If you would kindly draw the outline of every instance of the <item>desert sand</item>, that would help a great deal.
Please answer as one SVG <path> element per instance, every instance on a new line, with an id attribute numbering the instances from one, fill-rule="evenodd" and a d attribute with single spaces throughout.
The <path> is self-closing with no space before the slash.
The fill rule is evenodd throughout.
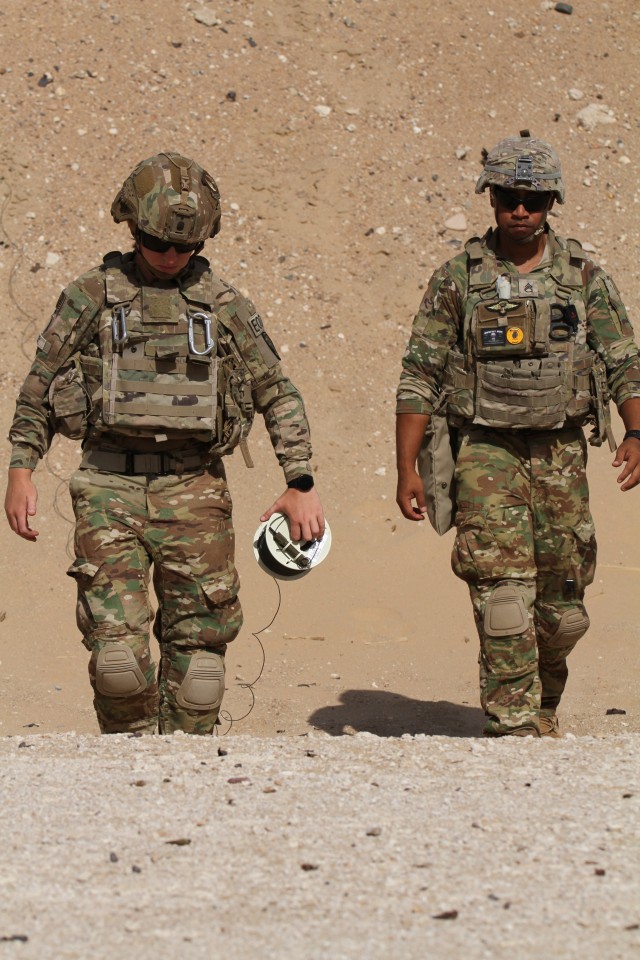
<path id="1" fill-rule="evenodd" d="M 607 447 L 590 452 L 590 485 L 599 546 L 597 578 L 586 596 L 592 627 L 570 658 L 570 679 L 560 713 L 565 739 L 558 744 L 486 745 L 477 688 L 477 639 L 465 586 L 450 573 L 452 537 L 402 519 L 394 502 L 394 394 L 409 329 L 431 271 L 491 223 L 488 198 L 473 194 L 483 148 L 524 127 L 553 143 L 562 155 L 568 203 L 551 211 L 554 230 L 581 240 L 614 276 L 639 333 L 638 189 L 640 14 L 632 1 L 577 0 L 570 15 L 548 3 L 498 0 L 487 8 L 457 0 L 287 0 L 240 2 L 7 0 L 0 15 L 0 96 L 4 118 L 0 160 L 0 433 L 5 437 L 36 340 L 65 284 L 129 241 L 108 213 L 118 186 L 138 160 L 167 148 L 197 158 L 216 178 L 223 197 L 222 231 L 205 249 L 215 271 L 251 296 L 307 405 L 312 431 L 315 476 L 334 538 L 330 556 L 305 578 L 279 585 L 255 564 L 251 542 L 261 514 L 284 486 L 261 422 L 250 436 L 255 469 L 247 471 L 239 455 L 228 459 L 246 627 L 228 653 L 225 716 L 218 739 L 201 744 L 179 737 L 168 743 L 97 737 L 84 651 L 75 624 L 70 505 L 65 483 L 79 461 L 78 444 L 58 438 L 37 473 L 39 542 L 25 543 L 0 526 L 0 747 L 6 760 L 2 842 L 21 852 L 5 883 L 0 938 L 2 957 L 110 957 L 129 923 L 129 956 L 153 955 L 141 932 L 153 922 L 153 892 L 163 895 L 163 870 L 147 875 L 139 926 L 109 913 L 136 893 L 128 883 L 95 879 L 83 836 L 88 816 L 106 851 L 117 822 L 108 807 L 115 796 L 128 833 L 147 830 L 144 789 L 127 806 L 120 791 L 138 765 L 181 778 L 182 803 L 191 804 L 192 770 L 227 742 L 252 759 L 254 775 L 269 778 L 310 748 L 328 757 L 312 786 L 296 776 L 280 823 L 282 843 L 299 843 L 308 825 L 330 839 L 331 875 L 361 900 L 335 925 L 321 913 L 322 883 L 300 896 L 279 857 L 271 859 L 251 831 L 265 829 L 272 812 L 263 804 L 221 822 L 222 875 L 208 863 L 207 882 L 224 888 L 225 918 L 208 940 L 203 918 L 189 944 L 164 906 L 162 947 L 206 958 L 222 945 L 231 957 L 375 957 L 395 946 L 402 957 L 512 956 L 522 923 L 528 931 L 523 955 L 630 957 L 638 947 L 638 837 L 637 748 L 640 729 L 638 654 L 640 613 L 639 492 L 620 493 Z M 493 830 L 505 830 L 505 890 L 486 890 L 527 905 L 520 915 L 495 909 L 491 924 L 479 908 L 451 938 L 435 932 L 432 916 L 448 908 L 447 885 L 464 890 L 493 863 L 497 837 L 434 866 L 427 905 L 402 900 L 411 836 L 403 834 L 399 850 L 380 849 L 375 869 L 350 851 L 337 821 L 351 815 L 364 828 L 443 817 L 455 836 L 475 838 L 470 819 L 492 820 L 497 787 L 539 776 L 538 794 L 526 787 L 497 811 Z M 595 851 L 613 823 L 616 869 L 583 885 L 572 844 L 581 828 Z M 246 870 L 271 889 L 247 927 L 235 927 L 234 900 L 242 901 Z M 346 777 L 356 766 L 367 783 L 385 770 L 384 815 L 362 813 L 367 803 Z M 66 844 L 85 881 L 57 874 L 47 843 Z M 389 765 L 396 752 L 414 757 L 415 804 L 404 799 L 405 779 Z M 553 898 L 577 884 L 560 918 L 540 888 L 549 881 Z M 190 860 L 182 848 L 181 884 L 197 884 L 201 860 Z M 82 906 L 99 901 L 102 920 L 85 916 L 91 949 L 82 951 Z M 480 750 L 479 792 L 469 792 L 468 758 Z M 635 908 L 598 918 L 598 905 L 615 897 Z M 40 898 L 47 877 L 46 909 L 24 908 L 24 895 Z M 530 853 L 517 856 L 518 825 L 525 822 Z M 566 802 L 572 827 L 565 836 L 556 816 Z M 464 789 L 469 816 L 455 809 L 457 788 Z M 384 865 L 395 859 L 385 906 Z M 206 852 L 217 855 L 219 837 L 210 832 Z M 66 910 L 75 931 L 65 939 Z M 229 798 L 210 784 L 223 808 Z"/>

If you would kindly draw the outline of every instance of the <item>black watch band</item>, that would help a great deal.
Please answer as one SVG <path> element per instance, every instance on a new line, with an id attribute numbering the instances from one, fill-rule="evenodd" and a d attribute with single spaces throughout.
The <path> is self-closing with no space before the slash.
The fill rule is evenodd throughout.
<path id="1" fill-rule="evenodd" d="M 640 440 L 640 429 L 630 429 L 625 432 L 623 440 L 626 440 L 630 438 L 634 438 Z"/>
<path id="2" fill-rule="evenodd" d="M 294 489 L 304 492 L 311 490 L 314 486 L 314 478 L 310 475 L 301 475 L 287 482 L 287 488 Z"/>

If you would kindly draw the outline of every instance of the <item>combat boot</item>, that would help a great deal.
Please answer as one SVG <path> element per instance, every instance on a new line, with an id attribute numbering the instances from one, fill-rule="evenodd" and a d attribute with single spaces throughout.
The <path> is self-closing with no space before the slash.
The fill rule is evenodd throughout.
<path id="1" fill-rule="evenodd" d="M 557 715 L 553 714 L 548 716 L 540 716 L 539 723 L 540 736 L 544 736 L 554 738 L 561 738 L 561 734 L 559 730 L 559 723 Z"/>

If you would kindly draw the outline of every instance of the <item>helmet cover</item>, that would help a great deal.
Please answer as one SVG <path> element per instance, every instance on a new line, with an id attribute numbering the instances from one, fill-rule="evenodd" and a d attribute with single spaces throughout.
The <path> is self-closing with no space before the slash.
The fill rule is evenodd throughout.
<path id="1" fill-rule="evenodd" d="M 481 193 L 489 186 L 496 186 L 511 190 L 524 189 L 534 192 L 552 192 L 560 204 L 564 203 L 564 187 L 560 159 L 556 151 L 545 141 L 530 137 L 529 130 L 522 130 L 519 137 L 513 137 L 502 140 L 487 153 L 483 170 L 476 184 L 475 193 Z"/>
<path id="2" fill-rule="evenodd" d="M 115 222 L 130 221 L 141 231 L 165 241 L 173 241 L 177 243 L 196 244 L 216 236 L 220 229 L 221 209 L 218 187 L 212 177 L 197 163 L 177 153 L 161 153 L 141 162 L 125 180 L 112 204 L 111 213 Z"/>

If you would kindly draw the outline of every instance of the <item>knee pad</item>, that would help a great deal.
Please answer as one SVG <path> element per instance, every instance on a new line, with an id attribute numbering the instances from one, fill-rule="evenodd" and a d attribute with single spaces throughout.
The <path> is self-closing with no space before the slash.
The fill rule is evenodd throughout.
<path id="1" fill-rule="evenodd" d="M 590 625 L 590 620 L 584 608 L 574 608 L 564 612 L 559 622 L 555 631 L 550 639 L 550 643 L 555 647 L 565 647 L 572 648 L 577 642 L 587 631 Z"/>
<path id="2" fill-rule="evenodd" d="M 147 686 L 146 679 L 136 659 L 132 649 L 124 643 L 109 642 L 105 644 L 98 654 L 96 665 L 96 691 L 106 697 L 119 698 L 131 697 L 138 694 L 145 690 Z"/>
<path id="3" fill-rule="evenodd" d="M 497 638 L 524 634 L 529 629 L 529 618 L 526 605 L 526 595 L 524 587 L 516 582 L 506 582 L 502 581 L 493 589 L 486 603 L 484 617 L 484 632 L 487 637 L 493 637 Z"/>
<path id="4" fill-rule="evenodd" d="M 220 707 L 224 693 L 224 681 L 225 673 L 224 658 L 219 654 L 203 651 L 194 653 L 191 657 L 188 669 L 181 685 L 176 694 L 176 703 L 183 708 L 199 711 L 211 711 Z"/>

